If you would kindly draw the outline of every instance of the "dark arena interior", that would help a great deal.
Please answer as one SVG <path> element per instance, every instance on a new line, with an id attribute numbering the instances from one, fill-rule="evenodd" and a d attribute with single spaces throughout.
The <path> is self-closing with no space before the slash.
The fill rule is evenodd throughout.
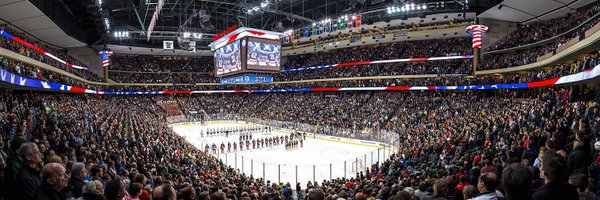
<path id="1" fill-rule="evenodd" d="M 600 200 L 600 0 L 591 0 L 0 0 L 0 200 L 382 200 Z"/>

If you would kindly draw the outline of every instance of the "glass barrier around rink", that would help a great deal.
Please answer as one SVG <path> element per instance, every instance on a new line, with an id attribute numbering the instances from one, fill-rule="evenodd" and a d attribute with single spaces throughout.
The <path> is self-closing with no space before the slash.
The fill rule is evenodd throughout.
<path id="1" fill-rule="evenodd" d="M 400 144 L 398 138 L 398 134 L 390 131 L 380 131 L 376 132 L 368 131 L 360 131 L 346 130 L 299 123 L 278 121 L 274 120 L 265 120 L 253 118 L 245 118 L 234 115 L 225 115 L 215 116 L 208 116 L 209 120 L 200 122 L 199 117 L 194 118 L 188 117 L 184 119 L 178 118 L 180 122 L 189 122 L 201 124 L 220 121 L 236 123 L 251 123 L 270 126 L 274 128 L 291 132 L 296 131 L 309 133 L 308 138 L 314 133 L 319 136 L 333 136 L 337 137 L 380 142 L 386 145 L 380 147 L 372 151 L 353 158 L 342 161 L 309 165 L 293 165 L 271 161 L 267 158 L 245 157 L 237 152 L 215 152 L 209 151 L 209 153 L 218 158 L 228 166 L 238 170 L 246 175 L 256 178 L 262 178 L 266 181 L 284 183 L 300 183 L 304 185 L 309 182 L 321 182 L 324 180 L 328 180 L 340 178 L 352 178 L 361 173 L 365 174 L 373 167 L 379 165 L 389 159 L 391 155 L 396 152 Z M 273 148 L 285 148 L 281 146 Z"/>

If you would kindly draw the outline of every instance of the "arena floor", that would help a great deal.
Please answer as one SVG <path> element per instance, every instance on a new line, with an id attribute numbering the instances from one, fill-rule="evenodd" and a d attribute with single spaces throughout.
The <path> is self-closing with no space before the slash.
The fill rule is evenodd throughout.
<path id="1" fill-rule="evenodd" d="M 390 153 L 374 145 L 349 142 L 345 142 L 310 136 L 308 134 L 303 147 L 293 150 L 287 150 L 281 145 L 274 147 L 255 150 L 245 150 L 240 152 L 215 155 L 228 165 L 242 171 L 246 174 L 258 178 L 263 178 L 263 162 L 264 164 L 264 177 L 272 182 L 280 182 L 292 184 L 297 181 L 301 183 L 304 187 L 308 181 L 313 181 L 313 179 L 319 182 L 333 178 L 344 177 L 344 171 L 346 172 L 346 177 L 353 177 L 356 173 L 356 169 L 362 170 L 371 165 L 388 158 Z M 198 148 L 203 150 L 206 144 L 212 145 L 214 143 L 218 146 L 223 143 L 238 141 L 239 135 L 204 137 L 200 137 L 200 131 L 211 128 L 240 126 L 251 125 L 243 123 L 214 123 L 205 125 L 176 125 L 172 128 L 176 133 L 182 136 Z M 258 138 L 271 137 L 277 135 L 285 135 L 290 133 L 274 129 L 272 133 L 254 133 L 253 138 Z M 313 174 L 313 164 L 314 166 L 314 177 Z M 344 169 L 344 162 L 346 166 Z"/>

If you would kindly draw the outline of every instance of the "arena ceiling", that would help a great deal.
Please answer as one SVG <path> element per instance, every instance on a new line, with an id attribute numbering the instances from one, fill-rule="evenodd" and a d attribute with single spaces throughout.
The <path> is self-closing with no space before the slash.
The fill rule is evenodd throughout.
<path id="1" fill-rule="evenodd" d="M 597 0 L 519 0 L 505 0 L 477 16 L 480 18 L 487 18 L 522 23 L 533 23 L 539 21 L 556 18 L 567 14 L 576 12 L 576 9 L 589 4 Z"/>
<path id="2" fill-rule="evenodd" d="M 103 35 L 102 41 L 98 40 L 95 45 L 105 42 L 109 44 L 154 47 L 162 45 L 162 40 L 169 38 L 173 39 L 182 33 L 181 29 L 185 28 L 186 32 L 201 33 L 206 37 L 199 41 L 199 46 L 210 42 L 211 36 L 224 30 L 233 25 L 284 32 L 289 29 L 302 27 L 327 18 L 333 18 L 344 15 L 363 13 L 364 23 L 384 20 L 389 17 L 385 11 L 388 6 L 409 3 L 423 3 L 440 2 L 444 0 L 306 0 L 165 0 L 152 35 L 155 41 L 147 41 L 145 37 L 149 25 L 159 0 L 103 0 L 100 5 L 98 0 L 88 0 L 70 1 L 58 0 L 63 2 L 82 27 L 96 27 L 98 34 Z M 127 31 L 129 34 L 127 38 L 119 38 L 115 39 L 111 33 L 117 31 Z M 465 0 L 445 0 L 448 5 L 461 5 Z M 102 20 L 106 18 L 110 21 L 110 33 L 106 33 L 106 23 Z M 472 2 L 489 2 L 489 0 Z M 190 18 L 190 23 L 185 22 Z"/>
<path id="3" fill-rule="evenodd" d="M 203 33 L 203 38 L 197 40 L 197 46 L 206 46 L 210 41 L 211 36 L 224 30 L 231 25 L 235 25 L 268 30 L 283 31 L 293 28 L 299 28 L 327 18 L 333 18 L 344 15 L 363 14 L 363 24 L 413 16 L 391 16 L 385 12 L 387 7 L 413 3 L 419 4 L 445 2 L 446 8 L 438 10 L 428 10 L 426 14 L 441 12 L 459 11 L 480 12 L 499 2 L 498 0 L 338 0 L 76 0 L 0 0 L 0 19 L 46 42 L 62 48 L 79 46 L 118 45 L 144 47 L 162 47 L 162 40 L 175 39 L 182 34 L 182 27 L 186 32 Z M 164 2 L 150 40 L 146 38 L 146 32 L 159 1 Z M 114 37 L 116 32 L 128 32 L 128 37 Z"/>
<path id="4" fill-rule="evenodd" d="M 233 25 L 273 30 L 279 27 L 281 31 L 285 28 L 310 24 L 327 16 L 336 16 L 346 13 L 358 12 L 366 7 L 365 1 L 354 0 L 269 0 L 267 6 L 261 6 L 266 0 L 164 0 L 164 4 L 160 13 L 153 34 L 152 38 L 171 37 L 179 33 L 183 25 L 189 33 L 202 33 L 207 38 L 216 33 L 220 32 Z M 114 40 L 108 43 L 125 44 L 132 43 L 131 39 L 137 36 L 143 40 L 159 0 L 103 0 L 101 5 L 96 8 L 90 7 L 99 0 L 82 0 L 80 1 L 65 1 L 65 3 L 83 26 L 95 25 L 101 34 L 104 30 L 102 18 L 109 18 L 111 31 L 126 31 L 130 33 L 129 39 Z M 261 9 L 259 11 L 247 12 L 257 7 Z M 386 1 L 379 0 L 382 7 Z M 190 23 L 184 25 L 187 19 L 191 19 Z M 208 21 L 200 20 L 204 16 Z M 138 41 L 142 45 L 148 42 Z"/>

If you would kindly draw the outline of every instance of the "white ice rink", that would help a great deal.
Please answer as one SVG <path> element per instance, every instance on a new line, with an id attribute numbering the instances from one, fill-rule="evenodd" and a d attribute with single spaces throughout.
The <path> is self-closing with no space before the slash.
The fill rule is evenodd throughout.
<path id="1" fill-rule="evenodd" d="M 282 145 L 276 147 L 251 150 L 245 150 L 240 152 L 215 155 L 228 165 L 242 171 L 247 175 L 251 175 L 255 178 L 263 178 L 263 172 L 267 180 L 293 184 L 298 180 L 304 187 L 307 182 L 315 180 L 319 182 L 333 178 L 344 177 L 344 170 L 346 173 L 346 177 L 353 177 L 356 173 L 356 169 L 362 171 L 378 161 L 383 161 L 389 157 L 390 152 L 382 149 L 378 146 L 374 145 L 339 141 L 318 137 L 316 139 L 311 135 L 307 135 L 307 139 L 304 142 L 304 147 L 289 151 L 286 151 Z M 228 138 L 224 136 L 200 137 L 200 131 L 212 128 L 253 125 L 242 123 L 221 123 L 223 122 L 204 125 L 174 125 L 173 130 L 198 148 L 203 150 L 206 144 L 212 145 L 214 143 L 219 147 L 222 142 L 226 144 L 229 142 L 238 141 L 240 135 L 236 134 L 228 136 Z M 289 134 L 287 132 L 276 130 L 271 133 L 257 133 L 253 134 L 253 139 Z M 346 166 L 344 169 L 344 162 Z"/>

